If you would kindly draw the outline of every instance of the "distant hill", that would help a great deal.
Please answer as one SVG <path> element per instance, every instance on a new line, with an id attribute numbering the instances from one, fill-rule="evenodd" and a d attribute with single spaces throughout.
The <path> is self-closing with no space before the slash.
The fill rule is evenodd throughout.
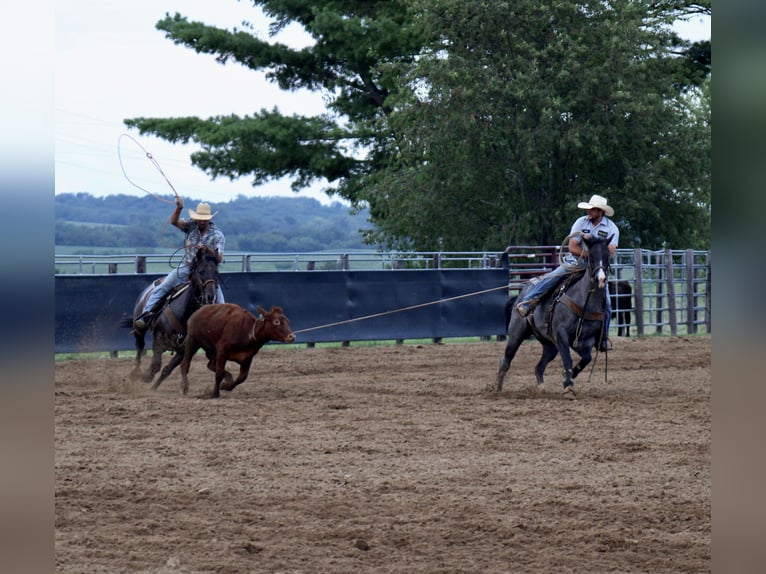
<path id="1" fill-rule="evenodd" d="M 353 214 L 351 208 L 339 202 L 326 206 L 312 198 L 266 197 L 268 198 L 240 196 L 226 203 L 210 203 L 213 210 L 218 212 L 214 220 L 226 235 L 226 251 L 275 252 L 299 252 L 372 248 L 362 242 L 361 230 L 370 228 L 367 211 Z M 111 247 L 116 248 L 178 248 L 182 241 L 182 233 L 168 222 L 173 209 L 172 196 L 165 198 L 172 203 L 164 203 L 149 195 L 142 197 L 123 195 L 96 197 L 86 193 L 55 195 L 55 246 Z M 195 209 L 199 200 L 186 199 L 182 217 L 188 218 L 188 208 Z"/>

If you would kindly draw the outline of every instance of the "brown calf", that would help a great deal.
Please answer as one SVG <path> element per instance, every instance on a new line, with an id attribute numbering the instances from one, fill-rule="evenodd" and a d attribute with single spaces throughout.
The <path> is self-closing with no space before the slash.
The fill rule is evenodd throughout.
<path id="1" fill-rule="evenodd" d="M 205 305 L 193 314 L 188 321 L 183 360 L 181 364 L 182 390 L 185 395 L 188 391 L 188 373 L 191 361 L 198 349 L 203 348 L 208 359 L 208 369 L 215 372 L 215 385 L 211 393 L 211 398 L 218 398 L 220 389 L 231 391 L 246 379 L 253 359 L 263 345 L 270 341 L 293 342 L 295 337 L 281 307 L 273 306 L 268 312 L 258 305 L 260 317 L 256 318 L 252 313 L 235 304 L 225 303 Z M 240 364 L 240 372 L 235 380 L 225 368 L 227 360 Z"/>

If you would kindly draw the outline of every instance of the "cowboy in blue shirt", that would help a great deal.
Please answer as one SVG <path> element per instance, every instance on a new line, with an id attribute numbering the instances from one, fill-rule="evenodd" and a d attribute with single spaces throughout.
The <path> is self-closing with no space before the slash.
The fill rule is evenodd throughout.
<path id="1" fill-rule="evenodd" d="M 619 243 L 619 228 L 608 218 L 614 216 L 614 209 L 608 205 L 607 199 L 599 195 L 593 195 L 588 202 L 579 202 L 578 208 L 587 210 L 587 214 L 577 219 L 571 227 L 568 245 L 569 252 L 563 257 L 564 263 L 532 284 L 529 290 L 522 299 L 518 301 L 515 307 L 522 317 L 526 317 L 534 308 L 543 296 L 561 282 L 564 277 L 570 273 L 584 269 L 585 265 L 584 261 L 579 258 L 583 252 L 581 234 L 587 234 L 605 238 L 613 236 L 608 246 L 610 256 L 614 256 Z M 605 314 L 605 335 L 602 340 L 600 350 L 606 351 L 611 349 L 611 345 L 607 337 L 611 315 L 611 301 L 607 295 Z"/>

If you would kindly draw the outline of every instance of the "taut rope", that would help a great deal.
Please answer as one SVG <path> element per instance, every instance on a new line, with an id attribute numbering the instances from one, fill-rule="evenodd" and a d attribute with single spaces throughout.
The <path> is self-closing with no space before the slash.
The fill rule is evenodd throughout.
<path id="1" fill-rule="evenodd" d="M 420 308 L 449 301 L 455 300 L 468 297 L 508 288 L 507 284 L 502 286 L 488 289 L 449 298 L 406 307 L 356 318 L 327 324 L 309 328 L 294 331 L 295 334 L 351 323 L 358 321 L 379 317 L 396 313 Z"/>

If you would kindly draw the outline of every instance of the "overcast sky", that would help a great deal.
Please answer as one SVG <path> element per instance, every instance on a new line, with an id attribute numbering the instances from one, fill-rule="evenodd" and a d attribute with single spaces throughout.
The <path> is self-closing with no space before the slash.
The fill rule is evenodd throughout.
<path id="1" fill-rule="evenodd" d="M 129 134 L 151 153 L 177 192 L 186 199 L 225 202 L 239 194 L 296 196 L 285 181 L 253 188 L 248 178 L 212 180 L 192 165 L 188 155 L 197 147 L 171 144 L 156 138 L 140 137 L 135 130 L 128 131 L 122 122 L 126 118 L 228 115 L 251 115 L 263 108 L 277 107 L 282 113 L 313 115 L 323 112 L 321 96 L 305 92 L 285 93 L 266 81 L 262 75 L 235 64 L 220 65 L 212 57 L 172 43 L 154 26 L 165 14 L 178 12 L 192 20 L 231 29 L 249 20 L 263 39 L 268 38 L 268 21 L 250 2 L 233 0 L 134 0 L 128 3 L 105 0 L 60 0 L 56 1 L 55 82 L 55 193 L 87 192 L 97 196 L 121 193 L 141 196 L 146 193 L 130 182 L 156 194 L 172 194 L 172 189 L 135 142 L 121 134 Z M 691 39 L 710 38 L 710 20 L 695 18 L 681 32 Z M 276 39 L 295 48 L 305 46 L 311 39 L 298 28 L 289 28 Z M 313 197 L 326 204 L 334 201 L 321 191 L 321 182 L 299 195 Z"/>

